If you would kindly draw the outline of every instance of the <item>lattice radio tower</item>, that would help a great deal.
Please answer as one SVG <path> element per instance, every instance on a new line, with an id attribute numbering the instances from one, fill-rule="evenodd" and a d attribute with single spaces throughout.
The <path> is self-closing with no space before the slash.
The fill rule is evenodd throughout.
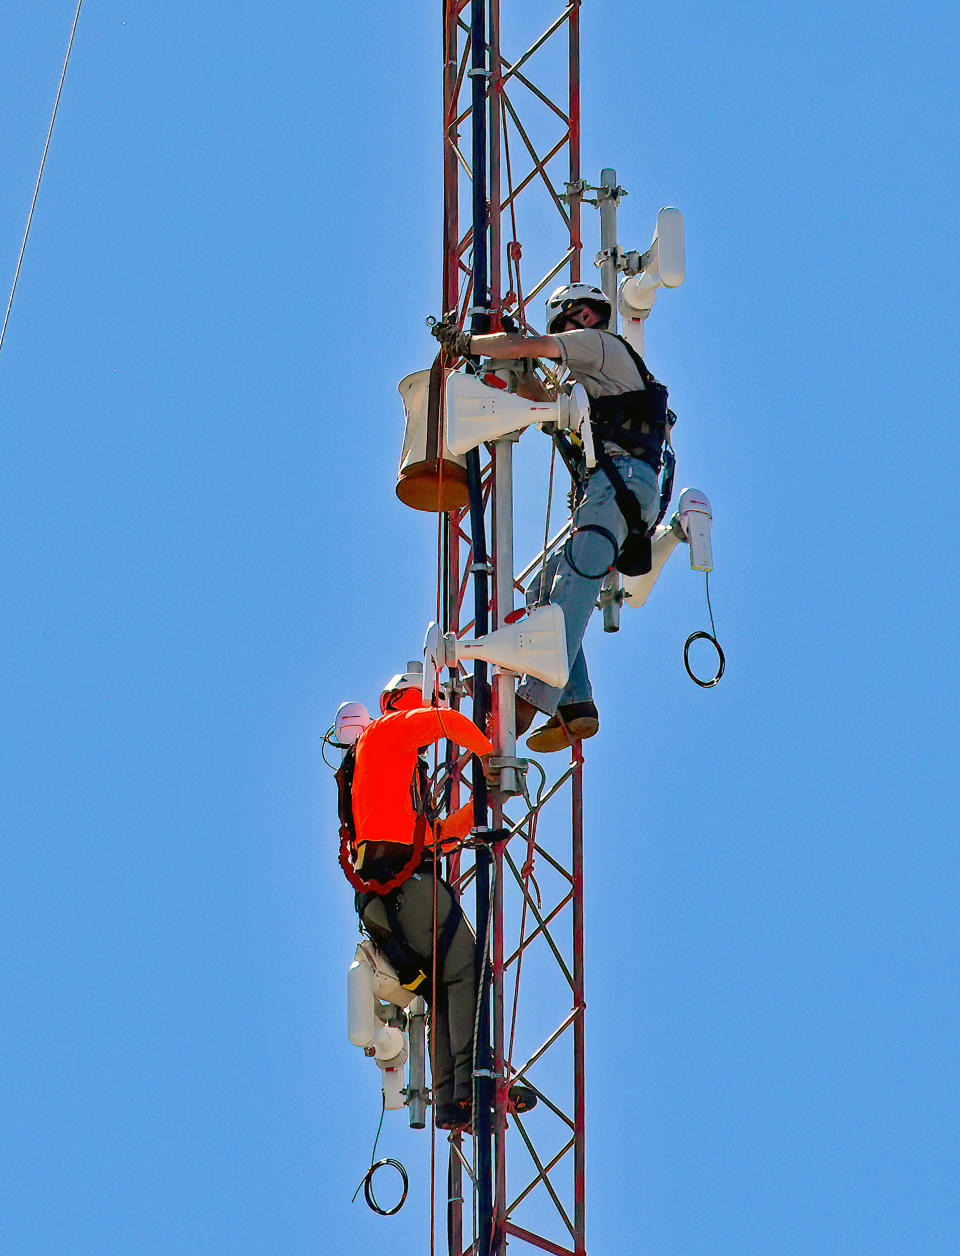
<path id="1" fill-rule="evenodd" d="M 568 766 L 531 801 L 503 805 L 501 792 L 490 795 L 479 769 L 474 777 L 475 820 L 497 837 L 477 846 L 473 869 L 451 868 L 453 878 L 475 879 L 476 929 L 485 960 L 477 1040 L 477 1100 L 472 1162 L 458 1138 L 451 1139 L 447 1215 L 449 1253 L 501 1256 L 508 1239 L 557 1254 L 585 1254 L 585 1159 L 582 820 L 582 757 L 575 742 Z M 443 309 L 475 333 L 501 330 L 501 316 L 509 312 L 523 328 L 538 321 L 530 305 L 552 283 L 580 279 L 582 186 L 580 173 L 579 0 L 562 7 L 545 28 L 510 42 L 519 51 L 507 57 L 500 0 L 447 0 L 444 6 L 443 124 L 444 128 Z M 503 625 L 515 606 L 515 595 L 537 564 L 514 579 L 512 437 L 488 443 L 489 462 L 475 450 L 467 455 L 470 510 L 445 516 L 441 562 L 443 630 L 478 637 Z M 499 671 L 488 686 L 486 663 L 476 661 L 473 685 L 473 720 L 483 728 L 492 707 L 493 738 L 503 786 L 518 786 L 513 676 Z M 539 1106 L 526 1116 L 508 1112 L 508 1086 L 519 1079 L 538 1091 Z M 554 825 L 547 845 L 540 814 L 547 805 L 555 813 L 569 809 L 569 821 Z M 472 1238 L 464 1238 L 464 1185 L 472 1186 Z M 532 281 L 524 264 L 524 251 L 538 269 Z M 464 610 L 472 581 L 472 623 Z"/>

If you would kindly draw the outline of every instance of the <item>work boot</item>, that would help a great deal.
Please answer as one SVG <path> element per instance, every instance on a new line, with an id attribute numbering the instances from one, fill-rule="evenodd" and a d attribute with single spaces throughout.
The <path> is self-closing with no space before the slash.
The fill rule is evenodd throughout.
<path id="1" fill-rule="evenodd" d="M 435 1124 L 438 1129 L 470 1132 L 472 1121 L 472 1100 L 461 1100 L 438 1104 Z"/>
<path id="2" fill-rule="evenodd" d="M 541 713 L 538 708 L 517 693 L 515 700 L 515 732 L 518 737 L 525 733 L 529 728 L 536 716 Z M 473 694 L 473 677 L 468 675 L 463 678 L 463 683 L 466 694 L 472 698 Z"/>
<path id="3" fill-rule="evenodd" d="M 596 734 L 599 724 L 597 708 L 592 701 L 563 704 L 549 720 L 531 733 L 526 743 L 531 750 L 542 753 L 561 751 L 574 741 L 588 738 Z"/>
<path id="4" fill-rule="evenodd" d="M 515 699 L 515 713 L 516 735 L 519 737 L 527 731 L 537 715 L 541 713 L 537 707 L 518 694 Z"/>
<path id="5" fill-rule="evenodd" d="M 509 1086 L 508 1097 L 510 1110 L 520 1114 L 526 1113 L 538 1103 L 538 1093 L 530 1087 L 520 1083 L 514 1083 Z"/>

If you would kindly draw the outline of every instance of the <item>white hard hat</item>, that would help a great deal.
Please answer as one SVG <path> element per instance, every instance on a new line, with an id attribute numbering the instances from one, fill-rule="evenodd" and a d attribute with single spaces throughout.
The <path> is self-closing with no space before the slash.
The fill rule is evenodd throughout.
<path id="1" fill-rule="evenodd" d="M 385 685 L 380 698 L 380 708 L 382 713 L 387 713 L 401 709 L 412 709 L 425 704 L 422 697 L 423 667 L 421 662 L 415 660 L 408 663 L 406 672 L 395 675 Z M 409 692 L 415 690 L 416 694 Z"/>
<path id="2" fill-rule="evenodd" d="M 546 303 L 546 326 L 547 334 L 554 334 L 556 324 L 574 306 L 583 303 L 588 303 L 596 307 L 598 311 L 608 322 L 612 314 L 611 303 L 602 290 L 592 285 L 580 283 L 559 286 L 548 299 Z"/>
<path id="3" fill-rule="evenodd" d="M 339 745 L 348 746 L 354 744 L 366 727 L 372 723 L 372 718 L 366 707 L 360 702 L 345 702 L 337 709 L 334 725 L 334 739 Z"/>

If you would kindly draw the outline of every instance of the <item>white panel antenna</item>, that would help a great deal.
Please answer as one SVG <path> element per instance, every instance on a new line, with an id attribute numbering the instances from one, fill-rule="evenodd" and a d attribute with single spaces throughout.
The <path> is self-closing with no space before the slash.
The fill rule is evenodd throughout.
<path id="1" fill-rule="evenodd" d="M 623 320 L 623 334 L 638 352 L 643 353 L 643 322 L 649 315 L 660 287 L 673 288 L 683 283 L 685 275 L 684 225 L 681 210 L 666 206 L 658 212 L 656 230 L 650 247 L 643 255 L 633 252 L 626 254 L 623 266 L 629 277 L 622 281 L 618 295 L 618 308 Z"/>
<path id="2" fill-rule="evenodd" d="M 713 569 L 712 551 L 710 535 L 712 523 L 712 512 L 709 500 L 705 494 L 696 489 L 688 488 L 683 491 L 678 502 L 678 509 L 680 524 L 688 539 L 690 546 L 690 565 L 692 569 L 707 572 Z"/>
<path id="3" fill-rule="evenodd" d="M 589 400 L 581 385 L 575 385 L 570 396 L 563 395 L 553 402 L 532 401 L 487 385 L 478 376 L 452 372 L 446 380 L 446 418 L 448 447 L 454 455 L 461 455 L 483 443 L 522 429 L 534 423 L 554 423 L 566 430 L 589 432 Z"/>
<path id="4" fill-rule="evenodd" d="M 563 612 L 559 605 L 549 604 L 533 609 L 522 621 L 507 625 L 477 640 L 459 639 L 452 633 L 443 635 L 435 622 L 429 626 L 424 644 L 424 697 L 428 702 L 432 697 L 438 670 L 444 666 L 455 667 L 459 661 L 470 658 L 479 658 L 512 672 L 534 676 L 552 687 L 560 688 L 566 683 L 569 673 Z"/>
<path id="5" fill-rule="evenodd" d="M 652 540 L 652 563 L 650 571 L 640 576 L 622 578 L 624 605 L 636 608 L 644 604 L 669 556 L 681 541 L 690 543 L 690 565 L 694 570 L 709 571 L 713 568 L 710 534 L 712 522 L 712 511 L 707 495 L 698 489 L 686 488 L 680 495 L 677 512 L 670 523 L 659 526 Z"/>

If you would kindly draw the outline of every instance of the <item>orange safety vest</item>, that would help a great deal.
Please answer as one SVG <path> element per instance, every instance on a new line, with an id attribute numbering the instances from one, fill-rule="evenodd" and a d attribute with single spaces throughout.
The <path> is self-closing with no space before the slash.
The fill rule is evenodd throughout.
<path id="1" fill-rule="evenodd" d="M 424 816 L 415 809 L 411 789 L 421 748 L 445 738 L 481 755 L 492 752 L 492 744 L 468 717 L 456 710 L 433 707 L 391 712 L 372 722 L 362 733 L 356 744 L 351 796 L 353 834 L 341 825 L 341 866 L 354 887 L 366 892 L 385 893 L 406 879 L 418 867 L 424 847 L 465 836 L 472 826 L 472 801 L 429 830 Z M 398 875 L 386 883 L 363 880 L 356 870 L 360 847 L 367 842 L 386 842 L 411 847 L 411 858 Z"/>

